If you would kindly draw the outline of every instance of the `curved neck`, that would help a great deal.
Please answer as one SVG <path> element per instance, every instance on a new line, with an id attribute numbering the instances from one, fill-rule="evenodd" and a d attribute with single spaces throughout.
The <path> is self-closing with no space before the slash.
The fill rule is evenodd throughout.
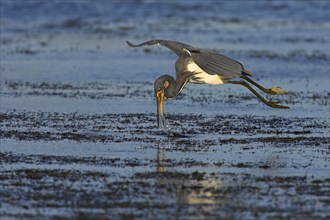
<path id="1" fill-rule="evenodd" d="M 176 97 L 181 91 L 185 85 L 187 81 L 185 78 L 184 80 L 181 76 L 180 78 L 175 80 L 171 77 L 170 81 L 169 79 L 169 84 L 168 88 L 165 89 L 165 97 L 170 99 Z"/>
<path id="2" fill-rule="evenodd" d="M 175 85 L 173 90 L 175 94 L 175 96 L 179 94 L 182 90 L 191 77 L 195 74 L 193 73 L 188 71 L 184 71 L 179 74 L 177 74 L 177 78 L 175 82 Z"/>
<path id="3" fill-rule="evenodd" d="M 164 75 L 160 77 L 154 82 L 155 95 L 160 88 L 162 91 L 163 89 L 165 98 L 170 99 L 175 98 L 181 91 L 188 81 L 189 79 L 192 75 L 192 73 L 188 72 L 183 72 L 179 74 L 177 74 L 177 78 L 175 81 L 173 77 L 168 75 Z"/>

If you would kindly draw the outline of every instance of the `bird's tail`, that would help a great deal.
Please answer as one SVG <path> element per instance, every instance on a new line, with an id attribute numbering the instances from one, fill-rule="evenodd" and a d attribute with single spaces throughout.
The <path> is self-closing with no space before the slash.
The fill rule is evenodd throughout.
<path id="1" fill-rule="evenodd" d="M 244 76 L 252 76 L 255 75 L 251 72 L 244 69 L 243 68 L 242 73 Z"/>

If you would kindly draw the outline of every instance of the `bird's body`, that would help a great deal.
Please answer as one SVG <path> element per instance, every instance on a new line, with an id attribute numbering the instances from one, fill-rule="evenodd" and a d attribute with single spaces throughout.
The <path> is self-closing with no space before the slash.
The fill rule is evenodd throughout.
<path id="1" fill-rule="evenodd" d="M 263 102 L 267 105 L 274 108 L 288 108 L 288 107 L 280 105 L 276 102 L 268 101 L 261 96 L 246 82 L 248 82 L 257 87 L 263 91 L 270 94 L 285 94 L 288 92 L 277 88 L 266 89 L 249 78 L 252 74 L 252 73 L 244 69 L 243 65 L 239 62 L 233 59 L 209 50 L 194 47 L 180 42 L 165 40 L 151 40 L 140 44 L 135 45 L 127 41 L 127 43 L 130 47 L 134 47 L 158 45 L 164 46 L 170 49 L 179 57 L 175 64 L 176 75 L 176 79 L 168 75 L 164 75 L 158 78 L 155 82 L 155 94 L 157 98 L 158 106 L 158 114 L 162 116 L 162 121 L 164 126 L 164 108 L 163 100 L 175 98 L 182 90 L 187 83 L 199 83 L 214 84 L 214 85 L 227 83 L 243 85 L 253 93 Z M 236 78 L 240 78 L 248 81 L 231 81 Z"/>
<path id="2" fill-rule="evenodd" d="M 183 72 L 187 71 L 188 72 L 194 73 L 194 75 L 187 81 L 190 83 L 202 84 L 203 83 L 216 85 L 217 84 L 223 84 L 224 82 L 218 74 L 209 74 L 202 69 L 195 63 L 193 59 L 189 58 L 179 58 L 176 63 L 176 74 L 179 75 Z"/>

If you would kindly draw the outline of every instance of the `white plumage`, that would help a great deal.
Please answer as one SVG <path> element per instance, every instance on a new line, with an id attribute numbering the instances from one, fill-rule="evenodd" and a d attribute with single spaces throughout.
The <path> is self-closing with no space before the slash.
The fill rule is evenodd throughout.
<path id="1" fill-rule="evenodd" d="M 224 83 L 217 74 L 213 75 L 207 73 L 200 68 L 194 61 L 190 61 L 187 65 L 186 67 L 187 71 L 191 72 L 196 73 L 189 81 L 191 83 L 200 83 L 215 84 L 213 85 L 220 84 L 224 84 Z"/>

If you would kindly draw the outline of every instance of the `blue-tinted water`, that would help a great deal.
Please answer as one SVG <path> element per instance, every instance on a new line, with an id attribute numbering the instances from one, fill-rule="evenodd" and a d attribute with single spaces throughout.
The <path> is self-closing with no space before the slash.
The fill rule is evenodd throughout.
<path id="1" fill-rule="evenodd" d="M 289 22 L 294 21 L 329 22 L 329 2 L 325 0 L 305 1 L 243 1 L 218 1 L 216 0 L 200 1 L 126 1 L 128 2 L 97 0 L 99 1 L 88 0 L 64 1 L 56 0 L 52 1 L 34 0 L 25 1 L 21 0 L 1 0 L 1 15 L 2 19 L 11 19 L 22 22 L 56 22 L 67 19 L 99 20 L 108 22 L 118 19 L 127 21 L 136 19 L 140 20 L 149 19 L 165 19 L 171 17 L 184 17 L 188 19 L 222 18 L 226 19 L 249 20 L 269 20 Z"/>
<path id="2" fill-rule="evenodd" d="M 144 54 L 142 49 L 133 50 L 126 47 L 125 40 L 136 42 L 144 41 L 155 38 L 178 40 L 195 46 L 209 48 L 220 52 L 239 60 L 251 71 L 259 73 L 264 76 L 284 73 L 291 76 L 310 77 L 311 72 L 315 75 L 325 77 L 329 71 L 328 63 L 330 58 L 329 47 L 329 1 L 171 1 L 167 2 L 139 1 L 118 2 L 112 1 L 12 1 L 1 0 L 1 23 L 2 55 L 6 58 L 8 54 L 29 52 L 33 54 L 46 53 L 66 55 L 68 51 L 73 52 L 77 50 L 85 53 L 98 52 L 88 56 L 96 58 L 100 56 L 113 64 L 114 70 L 112 74 L 113 79 L 129 80 L 133 77 L 128 74 L 126 79 L 122 69 L 115 60 L 128 58 L 137 68 L 133 69 L 142 79 L 154 80 L 146 74 L 156 74 L 173 72 L 173 65 L 175 58 L 167 49 L 151 48 L 152 53 L 165 54 L 165 60 L 170 61 L 162 66 L 164 57 Z M 103 79 L 109 77 L 102 72 L 98 77 Z M 139 65 L 146 60 L 154 60 L 146 65 Z M 306 71 L 300 70 L 300 65 L 307 67 Z M 158 71 L 155 67 L 159 66 L 163 71 Z M 148 71 L 137 71 L 148 67 Z M 288 65 L 281 63 L 288 60 Z M 77 54 L 70 54 L 71 58 Z"/>

